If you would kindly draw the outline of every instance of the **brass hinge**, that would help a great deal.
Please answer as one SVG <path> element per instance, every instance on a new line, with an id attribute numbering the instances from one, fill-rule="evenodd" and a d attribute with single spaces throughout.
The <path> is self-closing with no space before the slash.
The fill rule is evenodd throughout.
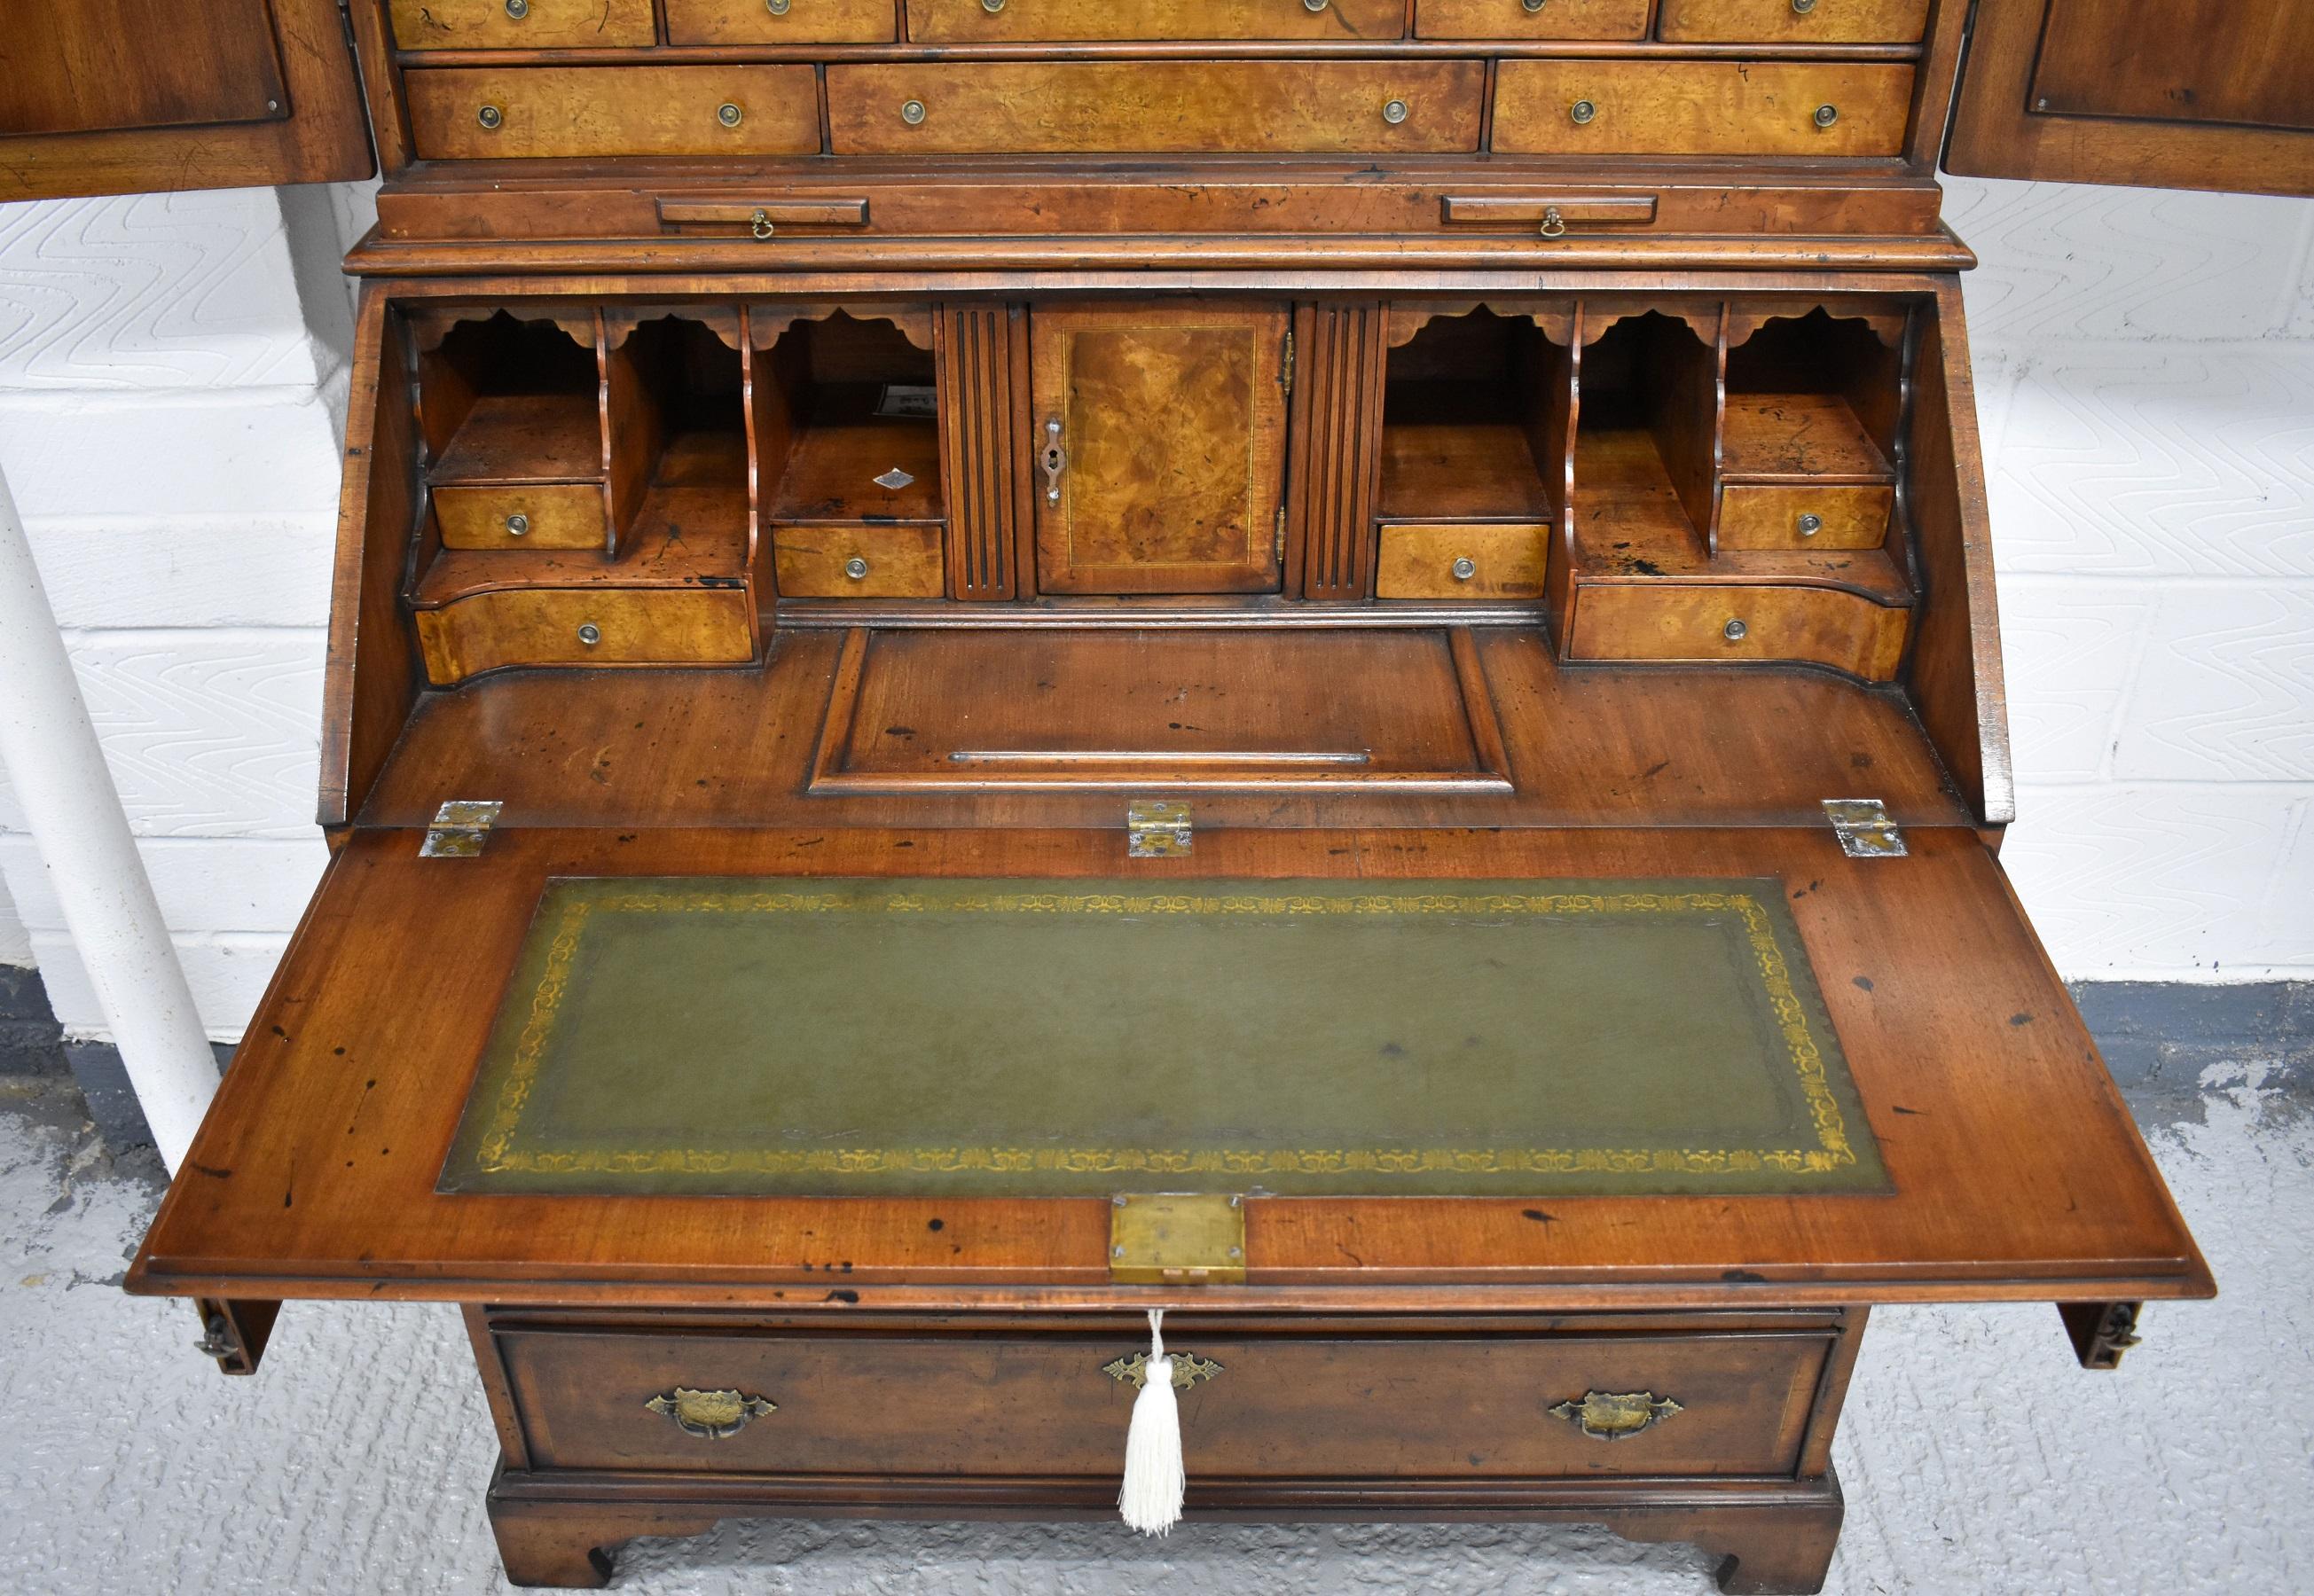
<path id="1" fill-rule="evenodd" d="M 1170 1284 L 1241 1283 L 1246 1278 L 1245 1248 L 1246 1231 L 1243 1199 L 1236 1195 L 1138 1194 L 1116 1195 L 1112 1200 L 1109 1262 L 1112 1281 L 1118 1283 Z"/>
<path id="2" fill-rule="evenodd" d="M 1274 540 L 1273 555 L 1274 562 L 1282 566 L 1285 558 L 1286 511 L 1285 505 L 1281 503 L 1276 508 L 1274 524 Z"/>
<path id="3" fill-rule="evenodd" d="M 1134 858 L 1168 857 L 1190 852 L 1192 844 L 1192 826 L 1188 804 L 1179 800 L 1131 800 L 1127 807 L 1128 856 Z"/>
<path id="4" fill-rule="evenodd" d="M 442 803 L 428 827 L 420 849 L 421 858 L 471 858 L 480 856 L 490 832 L 504 807 L 502 800 L 452 800 Z"/>
<path id="5" fill-rule="evenodd" d="M 1876 798 L 1824 799 L 1822 805 L 1846 855 L 1856 858 L 1902 857 L 1908 851 L 1900 829 L 1888 818 L 1884 802 Z"/>
<path id="6" fill-rule="evenodd" d="M 1294 375 L 1294 338 L 1293 331 L 1289 328 L 1285 332 L 1283 344 L 1281 369 L 1279 380 L 1282 388 L 1288 396 L 1292 392 Z"/>

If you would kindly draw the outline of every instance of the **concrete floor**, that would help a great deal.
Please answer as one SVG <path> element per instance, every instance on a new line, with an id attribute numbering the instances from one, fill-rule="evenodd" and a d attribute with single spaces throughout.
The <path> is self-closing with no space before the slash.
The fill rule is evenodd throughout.
<path id="1" fill-rule="evenodd" d="M 479 1503 L 494 1452 L 460 1327 L 446 1308 L 292 1304 L 255 1380 L 225 1380 L 190 1348 L 194 1327 L 183 1304 L 128 1299 L 114 1286 L 157 1200 L 157 1169 L 115 1163 L 93 1138 L 68 1085 L 0 1079 L 0 1592 L 479 1593 L 505 1588 Z M 2140 1104 L 2156 1152 L 2221 1283 L 2221 1302 L 2149 1309 L 2145 1343 L 2115 1375 L 2080 1372 L 2048 1307 L 1890 1309 L 1875 1317 L 1836 1451 L 1850 1512 L 1829 1590 L 1843 1592 L 2293 1592 L 2314 1583 L 2314 1114 L 2254 1062 L 2206 1071 L 2195 1095 Z M 1630 1548 L 1597 1531 L 1492 1527 L 1242 1528 L 1189 1524 L 1164 1543 L 1142 1542 L 1117 1527 L 732 1524 L 695 1541 L 635 1543 L 622 1558 L 616 1589 L 649 1592 L 1231 1592 L 1232 1596 L 1423 1590 L 1584 1596 L 1709 1591 L 1707 1559 L 1682 1548 Z"/>

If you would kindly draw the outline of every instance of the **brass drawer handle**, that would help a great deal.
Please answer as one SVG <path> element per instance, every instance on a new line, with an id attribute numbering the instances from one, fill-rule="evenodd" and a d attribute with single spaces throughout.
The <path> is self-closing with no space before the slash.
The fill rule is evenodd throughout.
<path id="1" fill-rule="evenodd" d="M 1824 525 L 1821 516 L 1812 513 L 1803 513 L 1797 517 L 1797 533 L 1802 537 L 1814 537 L 1819 533 Z"/>
<path id="2" fill-rule="evenodd" d="M 1596 119 L 1597 108 L 1593 101 L 1586 99 L 1581 99 L 1574 102 L 1569 109 L 1570 119 L 1577 126 L 1585 126 Z"/>
<path id="3" fill-rule="evenodd" d="M 1047 478 L 1047 502 L 1057 505 L 1061 498 L 1061 477 L 1067 463 L 1067 456 L 1062 442 L 1063 424 L 1058 417 L 1048 418 L 1046 425 L 1047 443 L 1039 456 L 1039 463 Z"/>
<path id="4" fill-rule="evenodd" d="M 477 110 L 477 119 L 480 126 L 486 130 L 495 132 L 503 126 L 504 114 L 500 107 L 494 104 L 484 103 Z"/>
<path id="5" fill-rule="evenodd" d="M 864 580 L 870 573 L 870 564 L 864 558 L 856 555 L 846 560 L 843 569 L 845 576 L 854 581 Z"/>
<path id="6" fill-rule="evenodd" d="M 1816 7 L 1817 0 L 1790 0 L 1790 8 L 1794 13 L 1805 16 L 1814 12 Z"/>
<path id="7" fill-rule="evenodd" d="M 742 122 L 744 114 L 742 107 L 734 102 L 727 101 L 719 106 L 716 115 L 719 122 L 723 128 L 731 128 L 738 127 Z"/>
<path id="8" fill-rule="evenodd" d="M 1563 1401 L 1546 1411 L 1566 1421 L 1588 1438 L 1612 1442 L 1633 1437 L 1684 1410 L 1682 1405 L 1668 1398 L 1656 1398 L 1651 1391 L 1619 1394 L 1587 1391 L 1582 1398 Z"/>
<path id="9" fill-rule="evenodd" d="M 1302 0 L 1305 10 L 1312 13 L 1321 13 L 1327 9 L 1331 0 Z"/>
<path id="10" fill-rule="evenodd" d="M 916 99 L 909 99 L 901 105 L 899 114 L 904 123 L 909 126 L 919 126 L 925 120 L 927 112 L 923 102 Z"/>
<path id="11" fill-rule="evenodd" d="M 509 536 L 519 537 L 526 535 L 531 526 L 526 514 L 517 512 L 505 516 L 504 528 Z"/>
<path id="12" fill-rule="evenodd" d="M 1523 10 L 1529 14 L 1539 14 L 1543 11 L 1546 0 L 1520 0 Z"/>
<path id="13" fill-rule="evenodd" d="M 1172 1382 L 1177 1390 L 1188 1389 L 1200 1380 L 1209 1380 L 1223 1371 L 1223 1366 L 1215 1362 L 1183 1353 L 1169 1353 Z M 1115 1380 L 1139 1389 L 1146 1385 L 1146 1368 L 1150 1356 L 1147 1351 L 1116 1359 L 1101 1366 L 1101 1371 Z"/>
<path id="14" fill-rule="evenodd" d="M 1829 128 L 1838 120 L 1840 112 L 1834 104 L 1825 103 L 1817 107 L 1813 116 L 1813 120 L 1817 128 Z"/>
<path id="15" fill-rule="evenodd" d="M 1748 624 L 1740 618 L 1732 618 L 1727 621 L 1723 628 L 1723 636 L 1730 642 L 1741 641 L 1748 635 Z"/>
<path id="16" fill-rule="evenodd" d="M 1547 206 L 1539 226 L 1540 236 L 1546 238 L 1557 238 L 1564 235 L 1567 231 L 1565 217 L 1558 206 Z"/>
<path id="17" fill-rule="evenodd" d="M 1394 126 L 1406 122 L 1410 110 L 1404 100 L 1393 98 L 1386 101 L 1382 110 L 1382 119 L 1388 124 Z"/>
<path id="18" fill-rule="evenodd" d="M 519 22 L 526 18 L 530 8 L 528 0 L 505 0 L 504 8 L 506 14 L 512 20 Z"/>
<path id="19" fill-rule="evenodd" d="M 774 16 L 783 16 L 789 13 L 792 0 L 765 0 L 766 12 Z"/>
<path id="20" fill-rule="evenodd" d="M 578 639 L 584 647 L 592 648 L 601 643 L 602 634 L 599 627 L 596 623 L 588 622 L 580 625 L 577 630 Z"/>
<path id="21" fill-rule="evenodd" d="M 1459 582 L 1469 582 L 1476 577 L 1478 568 L 1475 561 L 1468 556 L 1455 558 L 1450 569 L 1453 578 Z"/>
<path id="22" fill-rule="evenodd" d="M 701 1390 L 685 1388 L 676 1388 L 648 1400 L 644 1406 L 667 1417 L 686 1433 L 705 1440 L 721 1440 L 737 1433 L 754 1419 L 775 1412 L 777 1405 L 759 1396 L 747 1396 L 736 1389 Z"/>

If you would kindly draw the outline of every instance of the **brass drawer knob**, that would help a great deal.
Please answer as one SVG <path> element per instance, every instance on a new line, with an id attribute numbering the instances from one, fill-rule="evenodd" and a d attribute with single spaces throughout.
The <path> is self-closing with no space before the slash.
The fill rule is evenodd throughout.
<path id="1" fill-rule="evenodd" d="M 580 624 L 577 630 L 577 637 L 581 644 L 589 648 L 595 647 L 600 643 L 602 636 L 599 627 L 596 623 L 588 622 Z"/>
<path id="2" fill-rule="evenodd" d="M 1732 618 L 1727 621 L 1723 628 L 1723 636 L 1730 642 L 1740 641 L 1748 635 L 1748 627 L 1745 622 L 1739 618 Z"/>
<path id="3" fill-rule="evenodd" d="M 1587 1391 L 1582 1398 L 1566 1400 L 1548 1409 L 1548 1413 L 1570 1424 L 1587 1438 L 1612 1442 L 1633 1437 L 1683 1411 L 1683 1406 L 1668 1398 L 1658 1398 L 1650 1391 L 1618 1394 Z"/>
<path id="4" fill-rule="evenodd" d="M 718 107 L 717 119 L 720 125 L 728 128 L 739 127 L 743 119 L 743 110 L 737 103 L 726 101 Z"/>
<path id="5" fill-rule="evenodd" d="M 789 13 L 792 0 L 765 0 L 766 10 L 771 14 L 776 16 L 783 16 Z"/>
<path id="6" fill-rule="evenodd" d="M 648 1400 L 644 1406 L 667 1417 L 686 1433 L 704 1440 L 720 1440 L 734 1434 L 755 1419 L 777 1411 L 777 1405 L 759 1396 L 750 1396 L 735 1389 L 703 1390 L 676 1388 Z"/>
<path id="7" fill-rule="evenodd" d="M 530 523 L 526 514 L 517 512 L 508 515 L 504 521 L 504 529 L 509 536 L 519 537 L 526 536 L 530 529 Z"/>
<path id="8" fill-rule="evenodd" d="M 843 570 L 846 577 L 854 581 L 864 580 L 870 573 L 870 564 L 864 558 L 855 555 L 845 561 Z"/>
<path id="9" fill-rule="evenodd" d="M 1188 1389 L 1199 1380 L 1210 1380 L 1224 1370 L 1217 1362 L 1182 1353 L 1169 1354 L 1172 1385 L 1178 1389 Z M 1103 1365 L 1100 1371 L 1115 1380 L 1139 1389 L 1147 1384 L 1146 1366 L 1151 1354 L 1144 1352 L 1117 1358 Z"/>
<path id="10" fill-rule="evenodd" d="M 1409 106 L 1405 101 L 1396 98 L 1387 101 L 1381 110 L 1384 122 L 1393 126 L 1403 123 L 1409 116 Z"/>
<path id="11" fill-rule="evenodd" d="M 1327 9 L 1331 0 L 1302 0 L 1305 10 L 1312 13 L 1320 13 Z"/>
<path id="12" fill-rule="evenodd" d="M 1820 128 L 1829 128 L 1838 120 L 1840 113 L 1835 105 L 1826 103 L 1819 106 L 1814 113 L 1813 119 L 1815 126 Z"/>
<path id="13" fill-rule="evenodd" d="M 1585 98 L 1574 102 L 1569 110 L 1570 119 L 1577 126 L 1587 125 L 1596 119 L 1597 110 L 1595 103 Z"/>
<path id="14" fill-rule="evenodd" d="M 1793 13 L 1801 15 L 1806 15 L 1814 12 L 1817 4 L 1817 0 L 1790 0 L 1790 7 Z"/>
<path id="15" fill-rule="evenodd" d="M 991 14 L 1002 13 L 1008 0 L 980 0 L 984 11 Z"/>
<path id="16" fill-rule="evenodd" d="M 499 130 L 503 126 L 504 115 L 499 106 L 486 103 L 480 107 L 477 113 L 477 119 L 481 128 L 490 131 Z"/>
<path id="17" fill-rule="evenodd" d="M 1797 531 L 1801 537 L 1814 537 L 1819 533 L 1823 526 L 1822 516 L 1813 513 L 1804 513 L 1797 517 Z"/>
<path id="18" fill-rule="evenodd" d="M 529 0 L 505 0 L 504 8 L 506 14 L 511 19 L 518 22 L 524 20 L 530 10 Z"/>
<path id="19" fill-rule="evenodd" d="M 1469 582 L 1476 577 L 1478 568 L 1475 561 L 1468 556 L 1455 558 L 1450 569 L 1452 576 L 1457 582 Z"/>
<path id="20" fill-rule="evenodd" d="M 910 99 L 903 102 L 899 113 L 904 123 L 912 127 L 921 125 L 926 119 L 926 107 L 921 100 Z"/>
<path id="21" fill-rule="evenodd" d="M 1539 14 L 1543 11 L 1546 0 L 1520 0 L 1523 10 L 1529 14 Z"/>

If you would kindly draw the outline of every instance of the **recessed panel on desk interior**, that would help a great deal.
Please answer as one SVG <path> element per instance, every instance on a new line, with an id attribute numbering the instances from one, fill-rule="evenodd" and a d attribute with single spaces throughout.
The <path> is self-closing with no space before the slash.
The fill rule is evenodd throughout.
<path id="1" fill-rule="evenodd" d="M 439 1185 L 467 1193 L 1039 1196 L 1194 1189 L 1318 1195 L 1857 1192 L 1886 1186 L 1878 1153 L 1777 880 L 1093 882 L 1087 880 L 559 878 L 545 887 Z"/>

